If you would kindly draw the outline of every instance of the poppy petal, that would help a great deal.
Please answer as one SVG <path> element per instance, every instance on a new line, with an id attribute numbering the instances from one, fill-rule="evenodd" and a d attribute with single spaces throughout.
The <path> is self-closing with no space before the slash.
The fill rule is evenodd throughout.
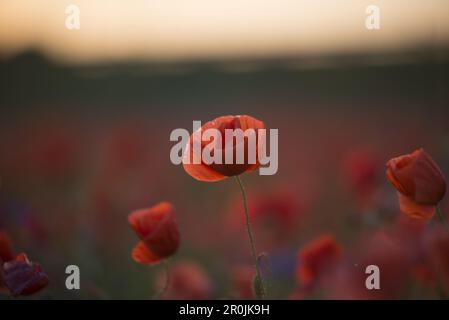
<path id="1" fill-rule="evenodd" d="M 6 262 L 14 259 L 14 255 L 12 249 L 12 243 L 10 239 L 6 233 L 4 232 L 0 232 L 0 261 Z"/>
<path id="2" fill-rule="evenodd" d="M 157 225 L 157 223 L 163 219 L 169 213 L 173 211 L 173 207 L 170 203 L 166 202 L 162 202 L 148 209 L 143 209 L 137 210 L 131 213 L 128 217 L 128 221 L 131 226 L 139 237 L 143 238 L 152 232 Z"/>
<path id="3" fill-rule="evenodd" d="M 217 182 L 226 179 L 227 177 L 218 172 L 203 164 L 183 164 L 184 170 L 191 176 L 197 180 L 205 182 Z"/>
<path id="4" fill-rule="evenodd" d="M 143 239 L 147 247 L 156 255 L 162 258 L 168 257 L 175 253 L 179 247 L 180 237 L 179 232 L 174 214 L 171 211 L 164 220 L 153 233 L 149 236 Z"/>
<path id="5" fill-rule="evenodd" d="M 438 203 L 444 196 L 446 189 L 446 183 L 443 175 L 441 171 L 433 160 L 424 150 L 420 149 L 415 165 L 415 183 L 416 187 L 414 196 L 413 198 L 417 203 L 430 205 Z"/>
<path id="6" fill-rule="evenodd" d="M 406 155 L 394 158 L 388 161 L 387 166 L 387 177 L 396 189 L 402 193 L 408 196 L 412 196 L 415 192 L 414 173 L 414 166 L 415 158 L 411 155 Z"/>
<path id="7" fill-rule="evenodd" d="M 136 262 L 144 264 L 156 264 L 160 262 L 161 258 L 159 257 L 149 250 L 143 241 L 141 241 L 133 248 L 132 253 L 132 257 Z"/>
<path id="8" fill-rule="evenodd" d="M 402 212 L 414 218 L 423 219 L 431 219 L 434 215 L 436 211 L 435 206 L 431 205 L 422 205 L 415 202 L 411 199 L 409 197 L 405 196 L 398 192 L 400 208 Z"/>
<path id="9" fill-rule="evenodd" d="M 200 181 L 207 182 L 216 182 L 227 178 L 226 176 L 214 170 L 209 166 L 208 166 L 201 161 L 201 156 L 194 153 L 191 144 L 190 140 L 187 146 L 185 153 L 183 157 L 183 167 L 186 172 L 191 176 L 196 179 Z"/>
<path id="10" fill-rule="evenodd" d="M 315 282 L 323 271 L 331 268 L 336 264 L 342 253 L 342 248 L 332 235 L 326 234 L 316 239 L 302 248 L 298 255 L 299 268 L 296 270 L 298 279 L 303 286 L 308 286 Z"/>

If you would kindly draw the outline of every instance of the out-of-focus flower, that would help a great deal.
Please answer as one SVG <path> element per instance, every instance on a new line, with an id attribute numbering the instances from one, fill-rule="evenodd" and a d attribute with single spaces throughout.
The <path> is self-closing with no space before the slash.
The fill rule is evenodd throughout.
<path id="1" fill-rule="evenodd" d="M 248 201 L 249 217 L 254 224 L 263 223 L 269 224 L 272 229 L 273 223 L 276 225 L 280 225 L 283 229 L 288 228 L 295 224 L 298 217 L 302 214 L 302 209 L 298 204 L 293 194 L 285 189 L 280 190 L 270 190 L 269 192 L 257 193 L 251 196 L 251 197 Z M 230 214 L 230 223 L 234 226 L 241 226 L 244 222 L 244 218 L 243 209 L 241 205 L 241 199 L 235 199 L 231 205 Z"/>
<path id="2" fill-rule="evenodd" d="M 167 258 L 175 253 L 179 246 L 180 236 L 173 206 L 167 202 L 162 202 L 150 208 L 137 210 L 133 212 L 128 216 L 128 220 L 131 226 L 141 240 L 134 248 L 132 252 L 133 259 L 137 262 L 145 264 L 154 264 L 160 262 L 161 259 Z"/>
<path id="3" fill-rule="evenodd" d="M 360 203 L 364 205 L 370 200 L 377 186 L 378 179 L 379 165 L 376 157 L 370 152 L 362 150 L 358 150 L 347 154 L 343 162 L 343 172 L 349 186 L 356 195 Z"/>
<path id="4" fill-rule="evenodd" d="M 230 115 L 217 118 L 203 125 L 197 132 L 192 134 L 189 140 L 183 159 L 183 166 L 185 170 L 189 175 L 198 180 L 208 182 L 219 181 L 231 176 L 236 176 L 246 172 L 250 172 L 256 170 L 259 166 L 258 160 L 259 158 L 258 142 L 260 138 L 258 130 L 266 128 L 263 122 L 250 116 L 244 115 L 232 116 Z M 235 142 L 235 137 L 232 144 L 225 139 L 225 129 L 232 129 L 230 130 L 240 129 L 244 131 L 248 129 L 253 129 L 256 136 L 255 142 L 256 150 L 256 164 L 249 163 L 249 145 L 247 136 L 243 139 L 244 147 Z M 213 163 L 207 165 L 202 158 L 202 149 L 213 148 L 221 150 L 222 158 L 222 164 Z M 207 129 L 217 129 L 221 134 L 221 145 L 214 143 L 212 139 L 204 141 L 203 134 Z M 238 147 L 243 148 L 245 158 L 242 164 L 235 164 L 236 152 Z M 225 155 L 228 150 L 232 150 L 233 154 L 234 164 L 225 164 Z M 195 152 L 197 148 L 194 148 L 194 144 L 202 147 L 200 153 Z"/>
<path id="5" fill-rule="evenodd" d="M 446 181 L 440 169 L 430 156 L 422 149 L 418 149 L 410 154 L 397 157 L 388 161 L 386 175 L 388 179 L 398 191 L 400 208 L 405 213 L 414 218 L 427 219 L 432 218 L 435 213 L 435 207 L 444 196 L 446 189 Z"/>
<path id="6" fill-rule="evenodd" d="M 175 265 L 171 270 L 168 287 L 163 297 L 166 299 L 187 300 L 199 300 L 210 299 L 212 288 L 211 282 L 209 278 L 201 267 L 193 262 L 184 261 Z M 156 284 L 159 288 L 164 286 L 166 276 L 163 272 L 156 277 Z"/>
<path id="7" fill-rule="evenodd" d="M 0 268 L 3 262 L 7 262 L 14 259 L 14 255 L 12 249 L 12 243 L 8 235 L 4 232 L 0 232 Z"/>
<path id="8" fill-rule="evenodd" d="M 8 235 L 4 232 L 0 232 L 0 291 L 5 285 L 4 275 L 3 268 L 3 263 L 14 259 L 14 255 L 12 249 L 12 244 L 10 239 Z"/>
<path id="9" fill-rule="evenodd" d="M 25 176 L 29 178 L 34 178 L 38 177 L 42 178 L 59 179 L 64 178 L 73 173 L 79 166 L 82 154 L 81 147 L 82 146 L 79 132 L 72 130 L 68 124 L 64 126 L 57 124 L 60 121 L 55 121 L 51 123 L 46 122 L 24 126 L 24 131 L 13 132 L 14 136 L 9 139 L 4 147 L 8 149 L 2 151 L 5 156 L 5 164 L 10 171 L 16 176 Z"/>
<path id="10" fill-rule="evenodd" d="M 432 269 L 429 265 L 425 263 L 420 263 L 422 264 L 418 264 L 412 268 L 411 273 L 413 280 L 415 280 L 420 284 L 432 289 L 433 290 L 435 290 L 437 284 L 437 280 L 435 276 L 435 274 Z"/>
<path id="11" fill-rule="evenodd" d="M 35 243 L 41 244 L 45 244 L 48 240 L 48 231 L 46 226 L 42 219 L 39 219 L 34 212 L 29 212 L 31 211 L 27 210 L 20 215 L 19 215 L 18 219 L 21 226 L 22 226 L 24 237 Z"/>
<path id="12" fill-rule="evenodd" d="M 101 138 L 98 147 L 101 152 L 98 160 L 101 164 L 100 171 L 110 175 L 116 175 L 125 174 L 131 169 L 142 166 L 148 159 L 151 153 L 151 133 L 147 131 L 144 125 L 138 121 L 134 121 L 131 123 L 125 123 L 107 130 Z"/>
<path id="13" fill-rule="evenodd" d="M 18 255 L 15 259 L 3 264 L 4 280 L 6 285 L 13 296 L 18 296 L 22 295 L 25 296 L 33 294 L 39 291 L 47 286 L 49 281 L 48 276 L 43 271 L 40 265 L 29 261 L 26 255 L 23 253 Z"/>
<path id="14" fill-rule="evenodd" d="M 341 257 L 342 252 L 342 248 L 332 235 L 325 234 L 316 239 L 302 248 L 298 254 L 298 260 L 297 277 L 302 286 L 306 287 L 314 285 L 320 278 L 324 274 L 332 269 Z"/>
<path id="15" fill-rule="evenodd" d="M 429 262 L 429 266 L 431 271 L 433 275 L 432 278 L 436 283 L 446 290 L 446 293 L 449 294 L 449 232 L 447 228 L 441 226 L 436 229 L 432 230 L 426 240 L 426 251 L 428 255 L 427 258 Z"/>
<path id="16" fill-rule="evenodd" d="M 374 236 L 367 240 L 361 240 L 361 244 L 356 250 L 353 257 L 340 263 L 335 269 L 332 275 L 328 279 L 328 287 L 331 297 L 337 299 L 392 299 L 400 297 L 412 270 L 414 256 L 407 246 L 402 237 L 396 237 L 396 233 L 388 233 L 384 231 L 379 231 Z M 366 274 L 366 268 L 371 265 L 378 266 L 380 274 L 380 289 L 369 290 L 366 286 L 366 280 L 370 274 Z"/>
<path id="17" fill-rule="evenodd" d="M 253 299 L 256 297 L 253 288 L 253 281 L 255 276 L 255 272 L 254 268 L 247 266 L 241 266 L 234 268 L 231 273 L 231 278 L 232 292 L 234 296 L 238 299 Z"/>
<path id="18" fill-rule="evenodd" d="M 304 212 L 303 206 L 298 202 L 293 191 L 284 187 L 279 189 L 271 189 L 267 192 L 256 193 L 249 198 L 248 205 L 249 216 L 252 224 L 256 228 L 258 235 L 258 242 L 262 244 L 260 246 L 266 250 L 273 246 L 288 243 L 297 232 L 302 217 Z M 245 222 L 245 216 L 240 199 L 233 199 L 230 205 L 229 213 L 226 221 L 232 234 L 244 226 Z"/>

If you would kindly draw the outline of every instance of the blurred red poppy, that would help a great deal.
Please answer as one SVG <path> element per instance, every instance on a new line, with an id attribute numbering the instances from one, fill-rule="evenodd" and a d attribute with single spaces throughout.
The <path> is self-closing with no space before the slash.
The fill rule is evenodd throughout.
<path id="1" fill-rule="evenodd" d="M 233 293 L 238 299 L 254 299 L 256 296 L 254 292 L 253 285 L 254 278 L 256 274 L 254 268 L 247 266 L 240 266 L 233 269 L 231 275 L 231 281 L 232 285 Z"/>
<path id="2" fill-rule="evenodd" d="M 426 239 L 426 251 L 428 255 L 427 259 L 429 262 L 429 266 L 435 280 L 448 294 L 449 292 L 449 232 L 445 226 L 440 226 L 430 232 L 428 239 Z"/>
<path id="3" fill-rule="evenodd" d="M 3 267 L 3 263 L 11 260 L 15 258 L 14 257 L 12 250 L 12 244 L 10 239 L 8 235 L 4 232 L 0 232 L 0 290 L 2 290 L 3 289 L 5 285 L 4 280 Z"/>
<path id="4" fill-rule="evenodd" d="M 248 201 L 249 215 L 253 224 L 265 224 L 270 227 L 271 231 L 274 227 L 279 227 L 285 233 L 289 229 L 296 229 L 297 221 L 302 215 L 304 210 L 296 198 L 294 193 L 289 188 L 274 188 L 263 192 L 255 192 Z M 235 198 L 231 203 L 229 211 L 229 223 L 234 227 L 239 227 L 243 225 L 245 217 L 241 203 L 241 199 Z"/>
<path id="5" fill-rule="evenodd" d="M 332 235 L 323 235 L 305 246 L 301 249 L 298 255 L 298 261 L 297 278 L 303 286 L 308 286 L 312 285 L 318 281 L 322 274 L 331 269 L 338 261 L 342 252 L 342 247 L 340 246 Z"/>
<path id="6" fill-rule="evenodd" d="M 185 300 L 199 300 L 210 299 L 212 286 L 209 278 L 200 266 L 192 262 L 185 261 L 177 264 L 172 268 L 169 280 L 169 285 L 163 297 L 166 299 Z M 156 278 L 156 283 L 158 287 L 163 287 L 166 275 L 164 273 L 160 273 Z"/>
<path id="7" fill-rule="evenodd" d="M 136 262 L 146 264 L 156 264 L 162 259 L 166 258 L 174 254 L 177 250 L 179 246 L 180 238 L 178 227 L 173 206 L 167 202 L 162 202 L 148 209 L 142 209 L 132 212 L 128 217 L 129 223 L 141 240 L 134 248 L 132 252 L 132 257 Z"/>
<path id="8" fill-rule="evenodd" d="M 0 232 L 0 267 L 3 262 L 7 262 L 14 259 L 14 255 L 12 249 L 12 243 L 8 235 L 4 232 Z"/>
<path id="9" fill-rule="evenodd" d="M 430 156 L 422 149 L 418 149 L 412 153 L 394 158 L 388 161 L 386 175 L 388 179 L 398 191 L 400 208 L 405 213 L 414 218 L 428 219 L 432 218 L 435 213 L 435 207 L 444 196 L 446 189 L 446 181 L 440 169 Z"/>
<path id="10" fill-rule="evenodd" d="M 25 296 L 33 294 L 39 291 L 47 286 L 49 281 L 48 277 L 43 271 L 40 265 L 30 262 L 25 254 L 23 253 L 18 255 L 15 259 L 3 264 L 4 280 L 6 285 L 13 296 L 17 296 L 21 295 Z"/>
<path id="11" fill-rule="evenodd" d="M 11 137 L 7 142 L 6 146 L 10 152 L 1 152 L 5 157 L 5 163 L 10 171 L 17 176 L 27 176 L 27 181 L 33 178 L 40 178 L 59 179 L 75 172 L 79 165 L 82 155 L 80 133 L 69 125 L 64 119 L 55 120 L 51 122 L 46 121 L 27 124 L 17 132 L 11 133 Z M 64 126 L 59 124 L 64 122 Z"/>
<path id="12" fill-rule="evenodd" d="M 351 258 L 338 264 L 334 271 L 329 278 L 327 283 L 329 292 L 332 299 L 396 299 L 401 297 L 410 275 L 414 262 L 416 262 L 415 252 L 416 248 L 414 243 L 410 243 L 402 236 L 398 236 L 398 230 L 394 229 L 392 233 L 381 230 L 372 235 L 364 239 L 359 239 L 356 251 L 351 253 Z M 371 290 L 367 289 L 366 284 L 367 277 L 366 268 L 371 265 L 377 266 L 380 271 L 380 289 Z M 412 244 L 414 250 L 409 250 Z"/>
<path id="13" fill-rule="evenodd" d="M 374 200 L 372 199 L 376 189 L 378 180 L 379 164 L 377 160 L 377 156 L 372 152 L 364 150 L 358 150 L 350 152 L 346 155 L 343 161 L 343 172 L 345 180 L 356 196 L 361 206 L 369 205 Z"/>
<path id="14" fill-rule="evenodd" d="M 201 151 L 198 155 L 193 148 L 194 143 L 200 145 L 202 150 L 209 147 L 212 141 L 207 140 L 203 141 L 202 134 L 192 134 L 188 142 L 188 147 L 184 156 L 183 162 L 183 166 L 185 170 L 189 175 L 198 180 L 208 182 L 219 181 L 231 176 L 239 175 L 245 172 L 250 172 L 256 170 L 259 166 L 259 156 L 258 143 L 260 136 L 258 129 L 264 129 L 266 125 L 261 121 L 248 115 L 239 115 L 235 116 L 229 115 L 217 118 L 203 125 L 199 130 L 202 133 L 209 129 L 216 129 L 220 131 L 222 139 L 222 145 L 217 147 L 221 149 L 222 159 L 222 164 L 211 163 L 213 164 L 207 164 L 203 162 Z M 231 142 L 225 141 L 225 129 L 240 129 L 244 131 L 248 129 L 254 129 L 256 136 L 256 163 L 253 164 L 249 163 L 248 138 L 244 137 L 244 144 L 243 148 L 245 157 L 243 164 L 225 164 L 225 152 L 231 148 Z M 235 163 L 236 156 L 237 144 L 234 140 L 232 144 L 233 150 L 233 158 Z M 198 164 L 193 162 L 199 162 Z"/>
<path id="15" fill-rule="evenodd" d="M 272 250 L 274 246 L 284 245 L 289 243 L 297 234 L 305 212 L 305 206 L 298 200 L 298 196 L 292 189 L 284 187 L 271 188 L 262 192 L 254 192 L 248 200 L 248 210 L 251 223 L 257 231 L 259 246 L 265 250 Z M 228 235 L 232 237 L 244 227 L 245 223 L 245 216 L 240 199 L 236 197 L 230 203 L 225 227 Z"/>

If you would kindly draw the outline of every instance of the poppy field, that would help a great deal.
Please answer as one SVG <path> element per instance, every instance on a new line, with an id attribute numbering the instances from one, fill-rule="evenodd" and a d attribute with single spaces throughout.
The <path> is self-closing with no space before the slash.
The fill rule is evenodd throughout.
<path id="1" fill-rule="evenodd" d="M 449 203 L 446 190 L 449 165 L 447 91 L 437 89 L 448 85 L 447 75 L 439 79 L 436 88 L 427 84 L 434 79 L 434 70 L 447 69 L 447 63 L 422 67 L 404 66 L 375 67 L 311 71 L 270 71 L 251 74 L 228 74 L 212 71 L 194 71 L 187 75 L 149 76 L 142 81 L 148 85 L 138 89 L 139 77 L 133 79 L 124 93 L 105 93 L 113 87 L 127 85 L 109 75 L 104 80 L 76 78 L 77 86 L 65 80 L 59 85 L 76 91 L 58 98 L 39 81 L 22 84 L 31 91 L 30 96 L 22 97 L 17 89 L 23 78 L 10 77 L 12 91 L 2 82 L 3 97 L 0 134 L 0 299 L 7 299 L 432 299 L 447 299 L 449 295 Z M 278 171 L 272 175 L 259 175 L 258 164 L 172 164 L 169 152 L 175 144 L 169 137 L 175 128 L 189 128 L 194 120 L 201 120 L 204 127 L 220 130 L 240 128 L 278 129 Z M 79 288 L 67 289 L 68 266 L 76 266 L 79 271 Z M 45 64 L 38 68 L 47 70 L 50 88 L 58 85 L 57 66 Z M 23 61 L 3 62 L 2 71 L 15 73 L 31 57 L 23 57 Z M 78 89 L 93 86 L 100 96 Z"/>

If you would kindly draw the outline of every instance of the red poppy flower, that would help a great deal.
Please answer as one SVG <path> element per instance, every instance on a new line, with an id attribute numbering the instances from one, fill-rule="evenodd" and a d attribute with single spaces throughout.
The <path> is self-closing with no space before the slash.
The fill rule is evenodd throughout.
<path id="1" fill-rule="evenodd" d="M 431 231 L 427 239 L 425 239 L 425 244 L 427 256 L 427 259 L 429 262 L 430 271 L 432 272 L 433 276 L 446 291 L 449 292 L 449 232 L 445 226 L 439 226 Z"/>
<path id="2" fill-rule="evenodd" d="M 5 284 L 4 281 L 3 269 L 2 267 L 4 262 L 10 261 L 10 260 L 14 259 L 14 255 L 12 251 L 12 246 L 11 241 L 7 234 L 4 232 L 0 232 L 0 288 L 3 288 Z"/>
<path id="3" fill-rule="evenodd" d="M 197 180 L 209 182 L 219 181 L 231 176 L 239 175 L 245 172 L 250 172 L 256 170 L 260 165 L 258 161 L 259 155 L 258 143 L 261 138 L 258 129 L 264 129 L 265 126 L 263 122 L 247 115 L 241 115 L 235 116 L 229 115 L 217 118 L 203 125 L 196 133 L 192 134 L 188 142 L 187 148 L 183 158 L 183 167 L 188 174 Z M 243 131 L 250 129 L 255 129 L 256 163 L 250 163 L 249 158 L 249 144 L 248 137 L 245 136 L 243 146 L 239 145 L 235 138 L 232 144 L 232 150 L 231 143 L 225 140 L 225 129 L 240 129 Z M 221 164 L 214 163 L 210 164 L 206 164 L 202 158 L 202 150 L 198 153 L 192 145 L 197 144 L 201 146 L 201 150 L 211 148 L 212 143 L 217 150 L 221 150 L 222 159 Z M 221 134 L 221 145 L 214 145 L 212 140 L 203 141 L 203 133 L 209 129 L 217 129 Z M 244 155 L 244 162 L 238 165 L 235 160 L 238 147 L 243 147 Z M 234 160 L 232 164 L 225 164 L 225 156 L 227 149 L 232 151 Z M 211 155 L 214 152 L 210 150 Z"/>
<path id="4" fill-rule="evenodd" d="M 404 288 L 407 284 L 413 264 L 420 260 L 415 255 L 418 248 L 413 246 L 414 250 L 410 250 L 411 243 L 401 236 L 398 237 L 397 229 L 390 232 L 381 230 L 376 233 L 365 238 L 359 239 L 359 243 L 352 254 L 351 260 L 343 261 L 337 266 L 326 283 L 328 291 L 333 299 L 399 299 L 403 293 Z M 380 289 L 369 290 L 366 286 L 366 281 L 369 274 L 366 273 L 366 268 L 371 265 L 376 265 L 380 271 Z"/>
<path id="5" fill-rule="evenodd" d="M 166 299 L 179 300 L 199 300 L 210 299 L 212 288 L 211 281 L 201 266 L 189 261 L 184 261 L 175 265 L 171 270 L 169 281 L 169 285 L 163 297 Z M 166 276 L 164 272 L 157 275 L 155 280 L 158 287 L 163 287 L 165 282 Z"/>
<path id="6" fill-rule="evenodd" d="M 143 209 L 135 211 L 128 216 L 129 223 L 141 240 L 134 248 L 132 252 L 133 259 L 137 262 L 145 264 L 156 264 L 162 259 L 166 258 L 174 254 L 177 250 L 179 246 L 180 237 L 173 207 L 169 202 L 161 202 L 155 206 L 147 209 Z"/>
<path id="7" fill-rule="evenodd" d="M 435 214 L 435 207 L 444 196 L 446 189 L 446 181 L 440 169 L 430 156 L 422 149 L 419 149 L 408 155 L 405 155 L 394 158 L 388 161 L 386 175 L 388 179 L 398 191 L 400 208 L 405 213 L 414 218 L 429 219 Z"/>
<path id="8" fill-rule="evenodd" d="M 231 276 L 231 281 L 234 293 L 237 299 L 254 299 L 256 296 L 254 292 L 253 285 L 254 278 L 255 276 L 255 272 L 254 268 L 247 266 L 240 266 L 233 269 Z"/>
<path id="9" fill-rule="evenodd" d="M 0 265 L 1 267 L 2 262 L 6 262 L 14 259 L 14 255 L 12 249 L 12 243 L 10 239 L 6 233 L 4 232 L 0 232 Z"/>
<path id="10" fill-rule="evenodd" d="M 249 214 L 253 224 L 257 224 L 260 223 L 265 224 L 271 228 L 278 226 L 281 231 L 285 233 L 287 229 L 295 228 L 297 220 L 304 210 L 298 202 L 292 190 L 285 188 L 280 188 L 278 189 L 274 189 L 269 192 L 259 192 L 254 194 L 248 201 Z M 244 214 L 240 199 L 236 199 L 231 203 L 230 210 L 230 222 L 234 227 L 236 226 L 241 227 L 244 223 Z"/>
<path id="11" fill-rule="evenodd" d="M 297 270 L 297 278 L 303 286 L 308 286 L 316 282 L 324 272 L 332 268 L 341 256 L 342 249 L 335 239 L 332 235 L 324 235 L 305 246 L 303 248 L 298 255 L 298 261 L 299 267 Z"/>
<path id="12" fill-rule="evenodd" d="M 26 296 L 37 292 L 47 286 L 49 281 L 47 276 L 43 271 L 40 265 L 30 262 L 25 254 L 23 253 L 18 255 L 15 259 L 3 264 L 4 280 L 6 285 L 13 296 L 17 296 L 21 295 Z"/>
<path id="13" fill-rule="evenodd" d="M 298 201 L 293 190 L 283 187 L 270 189 L 270 192 L 255 192 L 248 200 L 248 205 L 249 217 L 252 225 L 258 232 L 258 240 L 259 246 L 265 250 L 270 250 L 270 247 L 277 246 L 284 244 L 290 241 L 292 237 L 296 235 L 304 212 L 304 205 Z M 245 226 L 245 215 L 242 206 L 241 199 L 235 197 L 229 205 L 227 221 L 227 230 L 233 238 L 235 232 L 239 232 Z"/>
<path id="14" fill-rule="evenodd" d="M 349 186 L 353 191 L 362 206 L 369 205 L 372 200 L 374 194 L 377 186 L 378 174 L 378 170 L 379 168 L 377 158 L 372 152 L 363 150 L 357 150 L 351 152 L 345 156 L 343 164 L 343 170 L 344 176 Z"/>

